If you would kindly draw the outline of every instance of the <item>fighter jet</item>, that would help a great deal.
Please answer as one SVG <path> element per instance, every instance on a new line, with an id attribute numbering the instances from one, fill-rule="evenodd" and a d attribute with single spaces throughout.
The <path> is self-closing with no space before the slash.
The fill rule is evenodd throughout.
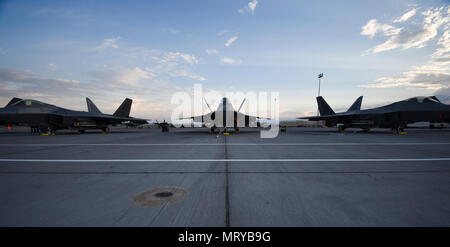
<path id="1" fill-rule="evenodd" d="M 113 115 L 116 114 L 116 116 L 120 112 L 122 112 L 121 116 L 122 115 L 127 116 L 129 115 L 132 103 L 132 100 L 127 98 Z M 121 122 L 121 126 L 122 124 L 128 128 L 138 128 L 149 124 L 147 121 L 151 120 L 147 118 L 145 122 L 141 121 L 129 120 Z M 88 113 L 89 112 L 96 114 L 102 114 L 102 113 L 93 102 L 93 101 L 86 97 L 86 101 L 88 109 Z"/>
<path id="2" fill-rule="evenodd" d="M 205 127 L 211 128 L 210 133 L 214 133 L 216 129 L 222 128 L 219 133 L 227 134 L 227 128 L 234 128 L 236 133 L 239 133 L 239 127 L 260 127 L 260 123 L 256 120 L 260 119 L 259 117 L 251 116 L 241 113 L 240 110 L 244 104 L 245 98 L 242 102 L 237 112 L 233 107 L 228 98 L 224 97 L 216 110 L 212 111 L 209 105 L 205 100 L 207 106 L 211 112 L 205 115 L 189 117 L 195 122 L 202 123 Z"/>
<path id="3" fill-rule="evenodd" d="M 320 116 L 302 117 L 298 119 L 307 119 L 311 121 L 324 121 L 327 127 L 338 126 L 338 131 L 343 131 L 347 128 L 361 128 L 367 131 L 374 127 L 391 128 L 395 134 L 400 134 L 404 133 L 404 129 L 408 123 L 421 122 L 450 122 L 450 105 L 443 104 L 434 96 L 427 97 L 423 96 L 415 97 L 393 103 L 385 106 L 363 110 L 358 109 L 354 111 L 353 106 L 346 112 L 336 114 L 323 98 L 320 95 L 317 100 Z"/>
<path id="4" fill-rule="evenodd" d="M 48 134 L 56 134 L 57 129 L 74 129 L 83 134 L 87 129 L 100 129 L 105 133 L 109 133 L 110 129 L 108 126 L 128 121 L 139 123 L 147 123 L 146 119 L 142 119 L 129 117 L 132 100 L 127 98 L 120 106 L 113 115 L 105 114 L 101 113 L 92 101 L 87 98 L 88 112 L 71 110 L 31 99 L 27 99 L 13 98 L 5 107 L 0 109 L 0 122 L 9 124 L 26 124 L 35 130 L 46 130 Z"/>

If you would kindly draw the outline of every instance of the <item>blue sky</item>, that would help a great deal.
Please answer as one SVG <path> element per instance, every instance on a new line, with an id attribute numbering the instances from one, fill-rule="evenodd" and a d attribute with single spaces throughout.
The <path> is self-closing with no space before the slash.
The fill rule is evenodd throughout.
<path id="1" fill-rule="evenodd" d="M 345 110 L 359 95 L 364 95 L 363 109 L 419 95 L 438 95 L 445 100 L 450 100 L 450 9 L 448 1 L 277 1 L 270 0 L 196 1 L 0 1 L 0 104 L 6 104 L 11 97 L 33 98 L 73 109 L 86 110 L 84 97 L 89 97 L 105 112 L 112 112 L 126 96 L 134 99 L 133 116 L 167 120 L 174 105 L 170 104 L 171 95 L 178 91 L 191 91 L 195 83 L 202 83 L 206 90 L 222 92 L 233 91 L 276 91 L 280 93 L 281 119 L 292 119 L 316 111 L 315 98 L 317 94 L 317 74 L 324 72 L 322 94 L 335 110 Z"/>

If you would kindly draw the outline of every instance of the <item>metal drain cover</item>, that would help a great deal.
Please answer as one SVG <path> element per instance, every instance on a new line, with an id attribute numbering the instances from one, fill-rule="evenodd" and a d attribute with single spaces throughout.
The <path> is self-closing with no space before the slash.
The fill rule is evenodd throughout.
<path id="1" fill-rule="evenodd" d="M 154 194 L 154 196 L 162 198 L 167 197 L 173 196 L 173 193 L 171 192 L 165 191 L 167 192 L 162 192 Z"/>
<path id="2" fill-rule="evenodd" d="M 157 206 L 168 205 L 176 203 L 180 201 L 184 198 L 188 191 L 180 187 L 164 186 L 160 186 L 162 187 L 157 187 L 140 193 L 134 196 L 133 200 L 137 205 L 145 207 L 150 207 Z"/>

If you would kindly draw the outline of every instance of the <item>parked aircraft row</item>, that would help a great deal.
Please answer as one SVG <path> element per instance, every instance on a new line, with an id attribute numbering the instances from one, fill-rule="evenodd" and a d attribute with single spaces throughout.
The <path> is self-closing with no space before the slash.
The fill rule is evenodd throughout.
<path id="1" fill-rule="evenodd" d="M 132 104 L 132 100 L 127 98 L 112 115 L 102 113 L 90 99 L 86 98 L 88 112 L 72 110 L 30 99 L 13 98 L 4 108 L 0 108 L 0 124 L 25 124 L 31 127 L 32 131 L 45 131 L 49 134 L 55 134 L 58 129 L 72 129 L 77 130 L 81 133 L 89 129 L 100 129 L 107 134 L 110 130 L 108 126 L 120 124 L 131 126 L 158 124 L 165 132 L 172 124 L 165 122 L 150 123 L 145 119 L 129 117 Z M 396 102 L 385 106 L 369 109 L 361 110 L 362 96 L 357 99 L 346 112 L 335 113 L 323 98 L 322 96 L 316 97 L 320 116 L 301 117 L 297 119 L 306 119 L 310 121 L 323 121 L 326 126 L 330 127 L 337 126 L 339 130 L 343 131 L 347 128 L 360 128 L 367 130 L 377 127 L 390 128 L 396 133 L 402 133 L 407 124 L 417 122 L 445 122 L 450 123 L 450 105 L 443 104 L 434 96 L 426 97 L 422 96 Z M 206 101 L 210 113 L 198 116 L 193 116 L 188 118 L 209 128 L 214 133 L 218 128 L 220 132 L 226 133 L 227 129 L 233 129 L 238 133 L 240 127 L 261 127 L 262 118 L 244 114 L 240 112 L 245 100 L 241 104 L 238 110 L 234 109 L 229 99 L 224 97 L 216 110 L 212 110 Z"/>
<path id="2" fill-rule="evenodd" d="M 129 116 L 132 104 L 132 100 L 127 98 L 112 115 L 102 113 L 90 99 L 86 97 L 88 112 L 82 111 L 71 110 L 60 107 L 35 100 L 27 99 L 13 98 L 5 107 L 0 109 L 0 123 L 7 124 L 27 124 L 33 130 L 37 132 L 44 130 L 49 134 L 55 134 L 58 129 L 74 129 L 82 133 L 86 130 L 91 129 L 100 129 L 105 133 L 111 132 L 109 126 L 115 124 L 119 124 L 127 121 L 139 124 L 146 124 L 147 120 L 138 118 L 134 118 Z"/>
<path id="3" fill-rule="evenodd" d="M 402 133 L 407 124 L 418 122 L 450 122 L 450 105 L 443 104 L 434 96 L 427 97 L 423 96 L 415 97 L 400 101 L 387 105 L 370 109 L 362 110 L 360 108 L 362 100 L 362 96 L 357 100 L 347 112 L 335 113 L 323 98 L 320 95 L 317 100 L 320 116 L 302 117 L 298 119 L 306 119 L 312 121 L 324 121 L 327 127 L 338 126 L 339 131 L 343 131 L 347 128 L 361 128 L 365 130 L 369 130 L 375 127 L 390 128 L 396 133 Z"/>

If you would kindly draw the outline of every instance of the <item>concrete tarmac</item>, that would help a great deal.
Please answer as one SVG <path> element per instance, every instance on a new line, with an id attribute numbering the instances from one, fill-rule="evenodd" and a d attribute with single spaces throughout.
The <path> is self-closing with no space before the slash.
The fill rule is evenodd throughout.
<path id="1" fill-rule="evenodd" d="M 204 128 L 171 129 L 169 133 L 163 133 L 158 129 L 125 129 L 113 128 L 109 135 L 94 130 L 82 135 L 66 130 L 55 136 L 44 136 L 29 133 L 28 129 L 14 129 L 10 131 L 3 127 L 0 131 L 0 226 L 381 226 L 450 226 L 450 129 L 407 129 L 407 135 L 394 135 L 386 129 L 376 129 L 369 133 L 352 130 L 340 133 L 333 128 L 290 128 L 273 139 L 261 139 L 259 129 L 242 129 L 240 134 L 221 135 L 217 137 Z M 160 187 L 171 192 L 170 188 L 179 188 L 187 193 L 173 202 L 169 193 L 167 198 L 147 198 L 159 200 L 158 205 L 141 205 L 136 202 L 136 195 Z"/>

